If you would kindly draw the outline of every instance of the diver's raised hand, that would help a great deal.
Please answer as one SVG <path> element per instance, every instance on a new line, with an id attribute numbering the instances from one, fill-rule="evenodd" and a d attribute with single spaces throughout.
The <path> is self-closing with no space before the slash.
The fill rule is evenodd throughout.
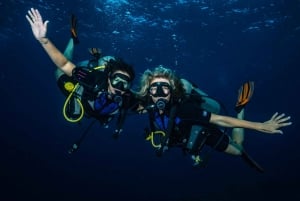
<path id="1" fill-rule="evenodd" d="M 47 29 L 47 25 L 49 22 L 48 20 L 44 22 L 43 21 L 42 17 L 37 9 L 31 8 L 32 9 L 28 10 L 28 15 L 26 15 L 26 19 L 27 19 L 31 26 L 32 31 L 35 38 L 42 43 L 46 43 L 48 41 L 46 38 Z"/>
<path id="2" fill-rule="evenodd" d="M 290 120 L 290 116 L 286 116 L 283 112 L 283 114 L 280 114 L 276 112 L 271 118 L 271 119 L 267 121 L 262 123 L 262 127 L 259 130 L 266 133 L 277 134 L 283 134 L 283 131 L 281 130 L 279 130 L 279 128 L 291 125 L 293 123 L 288 120 Z"/>

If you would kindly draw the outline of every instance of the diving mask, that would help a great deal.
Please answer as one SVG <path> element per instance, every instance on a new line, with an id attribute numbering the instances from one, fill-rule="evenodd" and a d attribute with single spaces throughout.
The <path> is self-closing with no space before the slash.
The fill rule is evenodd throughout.
<path id="1" fill-rule="evenodd" d="M 149 88 L 149 93 L 154 97 L 167 97 L 171 92 L 171 87 L 169 83 L 165 82 L 154 82 L 156 83 L 152 83 Z"/>
<path id="2" fill-rule="evenodd" d="M 119 73 L 116 73 L 110 76 L 110 82 L 113 88 L 115 88 L 119 90 L 124 91 L 128 90 L 130 87 L 130 79 L 127 75 Z"/>

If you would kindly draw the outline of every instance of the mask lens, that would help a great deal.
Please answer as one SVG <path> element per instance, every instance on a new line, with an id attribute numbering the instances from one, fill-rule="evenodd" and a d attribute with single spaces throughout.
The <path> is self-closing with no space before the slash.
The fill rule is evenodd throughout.
<path id="1" fill-rule="evenodd" d="M 130 87 L 130 79 L 129 77 L 125 75 L 120 73 L 115 73 L 117 74 L 112 75 L 110 78 L 111 85 L 115 88 L 123 91 L 129 89 Z"/>
<path id="2" fill-rule="evenodd" d="M 157 97 L 166 97 L 170 94 L 171 88 L 170 84 L 166 82 L 157 82 L 152 84 L 151 84 L 149 88 L 149 92 L 152 96 Z"/>
<path id="3" fill-rule="evenodd" d="M 149 92 L 152 96 L 153 95 L 157 94 L 157 86 L 153 86 L 149 88 Z"/>

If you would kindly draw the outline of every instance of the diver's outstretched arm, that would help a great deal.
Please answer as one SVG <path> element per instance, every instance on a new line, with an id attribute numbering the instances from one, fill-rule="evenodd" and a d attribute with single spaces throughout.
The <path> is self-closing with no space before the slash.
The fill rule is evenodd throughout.
<path id="1" fill-rule="evenodd" d="M 66 74 L 70 76 L 72 75 L 72 72 L 75 67 L 75 65 L 64 56 L 46 36 L 47 30 L 47 26 L 49 22 L 47 19 L 44 23 L 42 17 L 37 9 L 30 8 L 32 9 L 28 11 L 28 15 L 26 15 L 26 18 L 30 24 L 34 36 L 41 44 L 49 56 L 59 69 L 60 69 Z"/>
<path id="2" fill-rule="evenodd" d="M 263 122 L 254 122 L 235 118 L 231 117 L 214 114 L 211 114 L 210 123 L 225 127 L 235 127 L 251 129 L 266 133 L 275 134 L 283 134 L 283 130 L 279 130 L 279 128 L 291 125 L 293 123 L 288 120 L 290 120 L 290 116 L 286 116 L 285 114 L 279 114 L 276 112 L 271 118 L 270 120 Z"/>

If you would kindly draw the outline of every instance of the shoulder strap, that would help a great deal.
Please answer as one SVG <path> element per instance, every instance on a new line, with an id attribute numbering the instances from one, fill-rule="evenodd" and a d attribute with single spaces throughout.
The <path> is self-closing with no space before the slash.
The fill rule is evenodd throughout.
<path id="1" fill-rule="evenodd" d="M 157 151 L 156 153 L 158 157 L 162 156 L 162 153 L 168 149 L 168 146 L 169 138 L 173 130 L 174 126 L 175 119 L 177 111 L 178 105 L 180 103 L 177 103 L 173 105 L 170 110 L 170 115 L 167 127 L 166 134 L 166 135 L 161 144 L 161 146 Z"/>
<path id="2" fill-rule="evenodd" d="M 120 109 L 117 121 L 115 130 L 112 136 L 114 139 L 118 139 L 118 138 L 120 134 L 123 130 L 123 126 L 126 118 L 127 112 L 128 110 L 122 107 L 121 109 L 120 107 Z"/>
<path id="3" fill-rule="evenodd" d="M 156 127 L 154 121 L 155 123 L 155 113 L 153 109 L 152 108 L 147 111 L 149 113 L 148 118 L 149 116 L 149 121 L 150 131 L 152 132 L 156 130 Z"/>
<path id="4" fill-rule="evenodd" d="M 133 94 L 130 92 L 123 94 L 123 101 L 121 106 L 120 109 L 116 125 L 116 128 L 113 134 L 113 138 L 116 139 L 118 138 L 123 129 L 123 127 L 128 111 L 129 110 L 136 105 L 131 106 L 131 102 L 133 97 Z"/>

